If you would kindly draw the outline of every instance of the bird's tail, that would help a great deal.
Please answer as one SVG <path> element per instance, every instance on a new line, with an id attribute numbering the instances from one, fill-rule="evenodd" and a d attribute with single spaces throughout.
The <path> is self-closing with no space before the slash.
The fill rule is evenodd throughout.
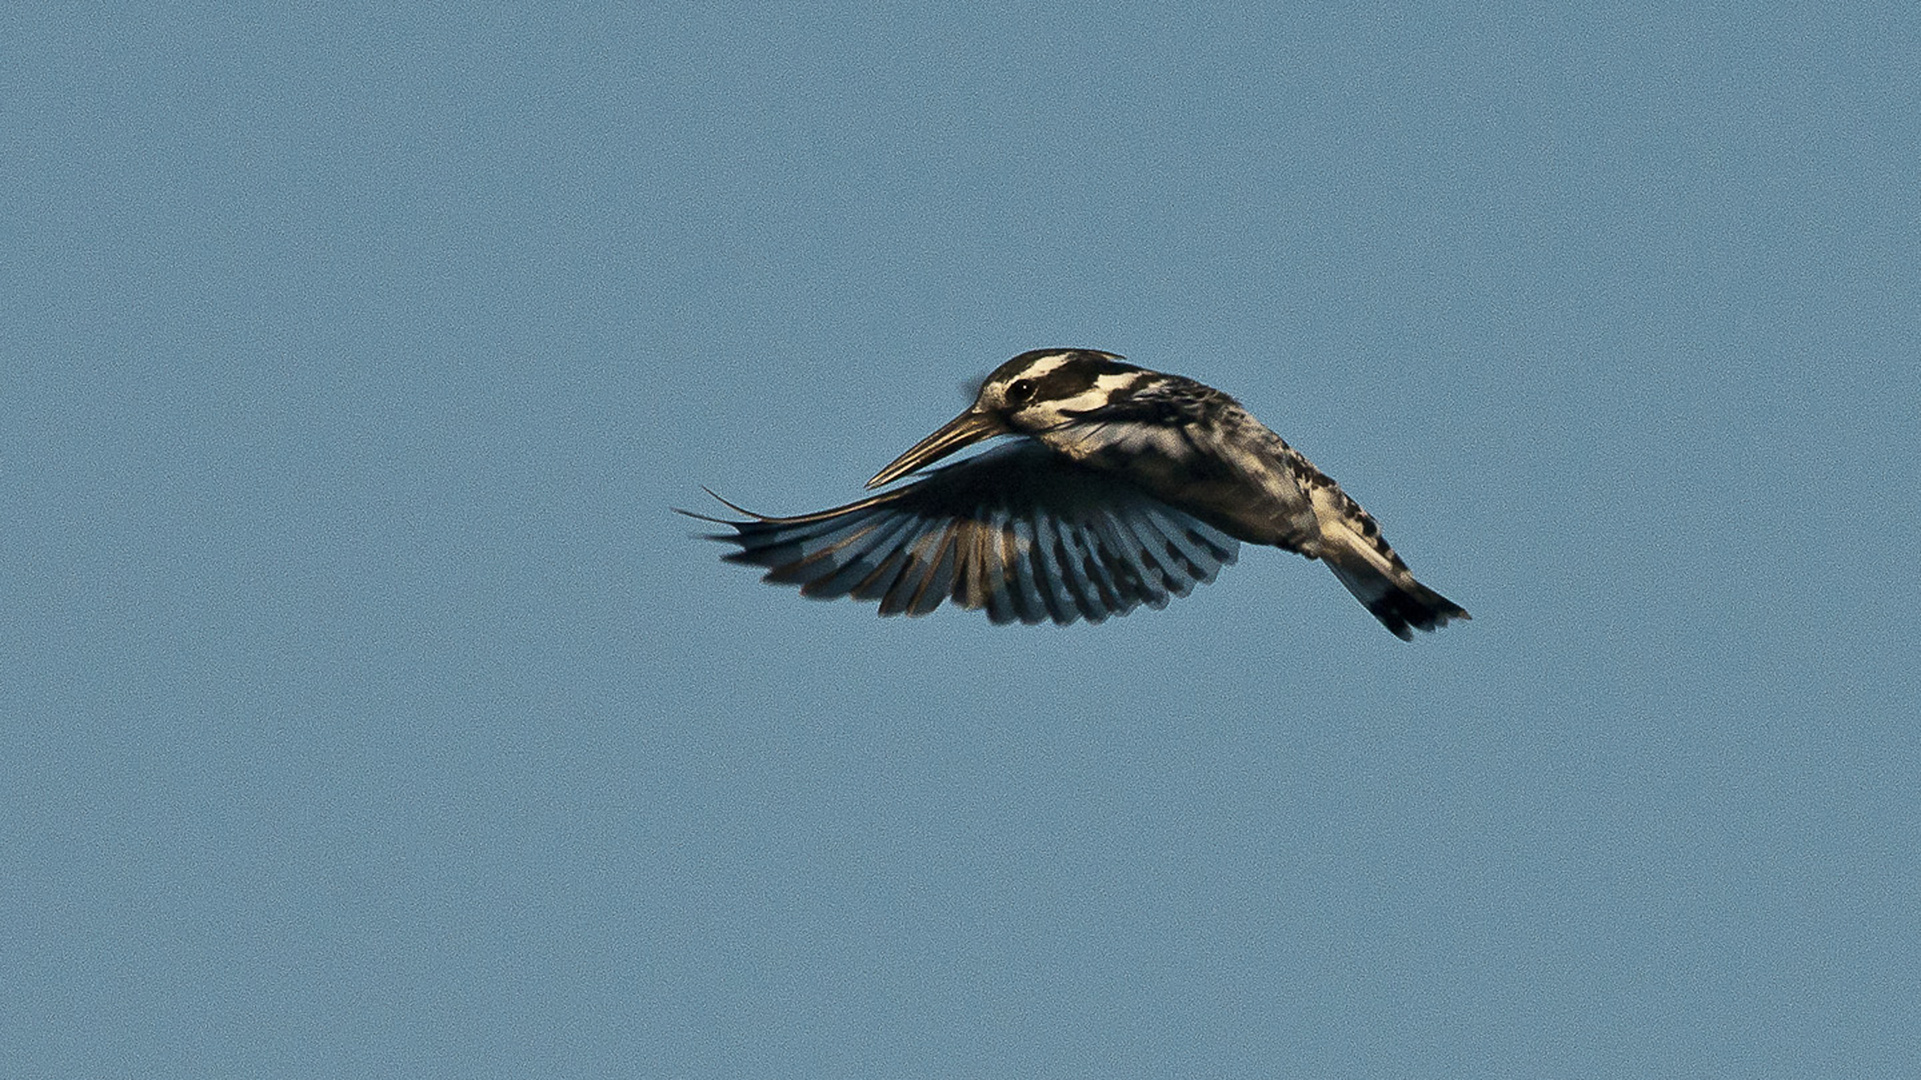
<path id="1" fill-rule="evenodd" d="M 1342 538 L 1345 542 L 1332 543 L 1321 553 L 1324 561 L 1343 585 L 1392 633 L 1404 640 L 1412 640 L 1412 630 L 1434 631 L 1452 621 L 1472 618 L 1458 605 L 1416 580 L 1411 572 L 1384 542 L 1377 545 L 1361 537 Z"/>

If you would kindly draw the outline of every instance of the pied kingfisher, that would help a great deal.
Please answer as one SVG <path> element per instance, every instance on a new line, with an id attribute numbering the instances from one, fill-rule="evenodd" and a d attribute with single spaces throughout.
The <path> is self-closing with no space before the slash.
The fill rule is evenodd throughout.
<path id="1" fill-rule="evenodd" d="M 908 485 L 845 506 L 794 517 L 766 517 L 719 500 L 751 520 L 735 521 L 690 514 L 735 530 L 710 537 L 740 546 L 726 560 L 768 567 L 768 582 L 796 585 L 809 597 L 878 600 L 880 614 L 926 615 L 948 598 L 967 610 L 984 608 L 995 623 L 1099 621 L 1145 604 L 1158 609 L 1237 560 L 1238 541 L 1276 546 L 1323 562 L 1387 629 L 1404 640 L 1470 615 L 1416 579 L 1383 537 L 1375 520 L 1327 476 L 1226 394 L 1189 379 L 1132 366 L 1115 354 L 1085 349 L 1042 349 L 1017 355 L 988 375 L 971 407 L 884 467 L 866 486 L 879 488 L 981 440 L 1015 434 L 1020 440 L 930 472 Z"/>

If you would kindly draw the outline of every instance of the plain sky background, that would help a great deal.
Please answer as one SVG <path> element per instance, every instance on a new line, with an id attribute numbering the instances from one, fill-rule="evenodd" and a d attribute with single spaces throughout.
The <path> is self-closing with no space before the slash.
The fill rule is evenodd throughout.
<path id="1" fill-rule="evenodd" d="M 10 1077 L 1905 1076 L 1921 1075 L 1921 422 L 1921 12 L 1912 3 L 1353 6 L 623 5 L 8 5 L 0 29 L 0 1074 Z M 760 584 L 668 507 L 713 510 L 699 485 L 776 514 L 831 506 L 966 402 L 964 386 L 1019 350 L 1098 347 L 1229 390 L 1366 503 L 1419 574 L 1476 617 L 1409 646 L 1384 633 L 1320 566 L 1261 548 L 1187 599 L 1096 627 L 999 627 L 952 609 L 910 622 Z"/>

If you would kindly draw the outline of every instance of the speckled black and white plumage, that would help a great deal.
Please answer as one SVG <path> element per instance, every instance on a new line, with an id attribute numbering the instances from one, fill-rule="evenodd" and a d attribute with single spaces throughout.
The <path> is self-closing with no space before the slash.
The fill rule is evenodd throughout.
<path id="1" fill-rule="evenodd" d="M 1100 620 L 1144 604 L 1158 608 L 1235 561 L 1236 541 L 1280 547 L 1320 561 L 1392 632 L 1405 640 L 1469 614 L 1416 580 L 1369 515 L 1333 481 L 1229 396 L 1190 379 L 1149 371 L 1095 350 L 1053 349 L 1022 353 L 991 373 L 968 410 L 909 450 L 868 483 L 880 487 L 987 437 L 1015 434 L 1021 441 L 936 470 L 902 488 L 836 509 L 790 518 L 713 519 L 736 530 L 713 538 L 740 545 L 727 559 L 768 567 L 767 581 L 800 585 L 804 595 L 878 600 L 882 614 L 926 614 L 945 600 L 986 611 L 995 622 Z"/>

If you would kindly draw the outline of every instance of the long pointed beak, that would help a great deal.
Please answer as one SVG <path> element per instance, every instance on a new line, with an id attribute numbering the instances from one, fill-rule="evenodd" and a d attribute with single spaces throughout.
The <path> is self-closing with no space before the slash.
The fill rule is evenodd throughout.
<path id="1" fill-rule="evenodd" d="M 907 474 L 931 464 L 967 446 L 998 435 L 1010 433 L 1012 429 L 995 415 L 970 408 L 916 444 L 879 472 L 866 486 L 871 489 L 891 482 Z"/>

